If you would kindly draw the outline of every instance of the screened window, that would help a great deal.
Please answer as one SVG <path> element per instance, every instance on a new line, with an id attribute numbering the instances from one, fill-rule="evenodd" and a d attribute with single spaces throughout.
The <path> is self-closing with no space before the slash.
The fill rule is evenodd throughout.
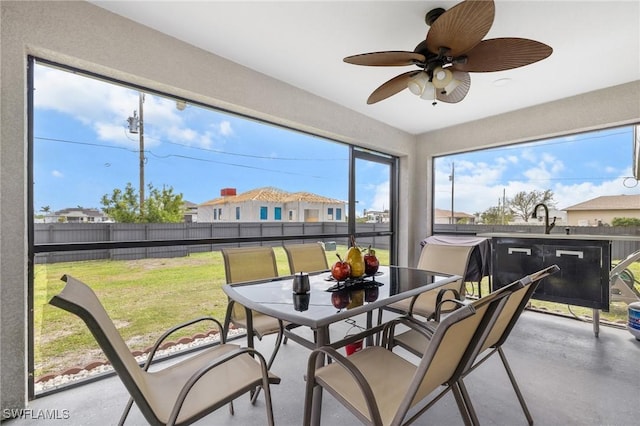
<path id="1" fill-rule="evenodd" d="M 634 126 L 627 126 L 547 139 L 526 143 L 435 158 L 433 223 L 436 227 L 448 225 L 525 225 L 538 224 L 538 220 L 531 217 L 533 207 L 539 202 L 545 202 L 551 208 L 550 217 L 556 217 L 556 227 L 567 226 L 613 226 L 615 217 L 627 216 L 640 218 L 640 208 L 634 209 L 632 205 L 625 205 L 624 195 L 640 195 L 640 187 L 632 172 L 632 153 L 634 141 Z M 599 197 L 611 197 L 608 202 L 598 202 Z M 614 209 L 612 205 L 618 205 L 622 209 Z"/>
<path id="2" fill-rule="evenodd" d="M 328 208 L 327 211 L 327 220 L 333 220 L 333 208 Z"/>
<path id="3" fill-rule="evenodd" d="M 356 178 L 352 171 L 353 146 L 222 111 L 204 105 L 111 80 L 30 57 L 33 87 L 28 88 L 33 124 L 30 199 L 33 212 L 30 269 L 34 278 L 30 283 L 32 346 L 30 372 L 34 379 L 82 365 L 82 356 L 93 349 L 83 327 L 68 324 L 63 312 L 47 305 L 47 297 L 60 286 L 59 277 L 72 268 L 79 279 L 84 279 L 108 301 L 108 312 L 117 323 L 141 325 L 121 329 L 132 350 L 144 350 L 154 342 L 148 340 L 174 325 L 199 314 L 224 318 L 226 306 L 215 301 L 227 299 L 221 289 L 226 277 L 219 249 L 222 245 L 262 244 L 265 239 L 286 259 L 275 238 L 282 232 L 282 241 L 305 239 L 305 233 L 313 234 L 313 241 L 329 241 L 338 253 L 345 251 L 351 235 L 361 231 L 363 246 L 373 241 L 383 264 L 392 262 L 395 256 L 391 228 L 356 227 L 361 209 L 377 208 L 380 199 L 388 196 L 388 188 L 369 185 L 381 170 L 363 168 Z M 322 199 L 345 200 L 332 214 L 338 222 L 326 227 Z M 95 210 L 95 217 L 68 220 L 67 211 L 81 209 Z M 359 210 L 352 215 L 340 213 L 358 202 Z M 289 221 L 270 227 L 268 222 L 281 221 L 284 208 Z M 60 250 L 50 248 L 53 242 L 73 247 Z M 285 259 L 279 274 L 289 273 Z M 109 241 L 111 249 L 94 248 Z M 269 215 L 269 206 L 280 205 Z M 183 306 L 176 306 L 176 292 Z M 148 312 L 158 313 L 150 322 Z"/>

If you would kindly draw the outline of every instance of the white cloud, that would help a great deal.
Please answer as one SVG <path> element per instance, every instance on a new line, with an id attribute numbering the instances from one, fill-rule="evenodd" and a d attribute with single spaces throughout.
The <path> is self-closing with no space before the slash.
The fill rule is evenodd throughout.
<path id="1" fill-rule="evenodd" d="M 112 123 L 104 122 L 95 122 L 93 125 L 94 130 L 98 138 L 102 141 L 107 141 L 115 143 L 115 144 L 127 147 L 131 149 L 139 149 L 139 136 L 136 134 L 130 134 L 126 128 Z"/>
<path id="2" fill-rule="evenodd" d="M 369 209 L 383 211 L 390 208 L 389 203 L 390 196 L 389 189 L 389 181 L 385 181 L 375 186 L 375 190 L 373 198 Z"/>
<path id="3" fill-rule="evenodd" d="M 127 119 L 136 112 L 139 117 L 140 103 L 139 92 L 118 85 L 39 65 L 36 69 L 36 86 L 35 107 L 59 112 L 70 116 L 84 125 L 92 128 L 99 140 L 122 146 L 138 146 L 138 135 L 129 133 Z M 169 137 L 170 141 L 203 148 L 211 148 L 217 135 L 224 137 L 234 134 L 230 122 L 224 121 L 216 125 L 215 132 L 208 131 L 202 132 L 188 126 L 185 122 L 187 112 L 177 110 L 175 100 L 151 95 L 145 95 L 142 106 L 144 126 L 145 148 L 153 148 Z"/>
<path id="4" fill-rule="evenodd" d="M 234 132 L 231 126 L 231 122 L 224 120 L 226 121 L 222 121 L 219 125 L 219 131 L 222 136 L 229 136 L 233 135 Z"/>
<path id="5" fill-rule="evenodd" d="M 55 178 L 62 178 L 64 177 L 63 173 L 57 170 L 53 170 L 51 173 L 51 175 Z"/>

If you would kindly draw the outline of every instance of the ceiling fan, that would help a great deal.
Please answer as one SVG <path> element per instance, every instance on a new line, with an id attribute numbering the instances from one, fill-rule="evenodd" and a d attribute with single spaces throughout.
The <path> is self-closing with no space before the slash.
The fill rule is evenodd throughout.
<path id="1" fill-rule="evenodd" d="M 433 9 L 426 14 L 425 21 L 430 28 L 425 39 L 419 43 L 413 51 L 387 51 L 359 54 L 344 58 L 344 62 L 357 65 L 374 66 L 399 66 L 416 65 L 419 69 L 406 72 L 395 77 L 379 86 L 368 98 L 367 104 L 373 104 L 398 93 L 406 88 L 423 99 L 431 100 L 434 106 L 438 100 L 449 103 L 456 103 L 464 99 L 470 88 L 470 72 L 493 72 L 518 68 L 547 58 L 553 52 L 552 48 L 543 43 L 533 40 L 521 38 L 498 38 L 482 40 L 491 27 L 494 20 L 495 6 L 493 1 L 479 0 L 466 0 L 445 11 L 441 8 Z"/>

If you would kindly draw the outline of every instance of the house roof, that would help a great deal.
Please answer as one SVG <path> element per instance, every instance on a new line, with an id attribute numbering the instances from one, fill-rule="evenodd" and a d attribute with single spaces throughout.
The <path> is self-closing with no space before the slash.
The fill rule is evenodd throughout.
<path id="1" fill-rule="evenodd" d="M 451 217 L 451 211 L 449 210 L 437 209 L 438 208 L 434 209 L 434 217 Z M 454 217 L 461 218 L 466 217 L 470 218 L 475 216 L 462 212 L 455 212 L 454 210 Z"/>
<path id="2" fill-rule="evenodd" d="M 602 196 L 565 208 L 566 211 L 587 210 L 640 210 L 640 194 L 638 195 L 626 195 Z"/>
<path id="3" fill-rule="evenodd" d="M 282 202 L 310 202 L 317 203 L 338 204 L 345 203 L 343 201 L 326 197 L 316 194 L 308 192 L 289 192 L 273 187 L 258 188 L 233 196 L 220 197 L 200 204 L 200 206 L 218 205 L 230 203 L 237 203 L 249 201 Z"/>
<path id="4" fill-rule="evenodd" d="M 91 208 L 73 207 L 71 208 L 67 208 L 59 210 L 54 212 L 53 215 L 59 216 L 72 215 L 81 215 L 97 217 L 103 216 L 102 212 L 95 208 Z"/>

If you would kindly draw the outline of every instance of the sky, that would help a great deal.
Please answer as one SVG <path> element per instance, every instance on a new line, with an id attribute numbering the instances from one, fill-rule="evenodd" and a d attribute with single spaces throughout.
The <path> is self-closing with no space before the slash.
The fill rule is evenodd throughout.
<path id="1" fill-rule="evenodd" d="M 156 188 L 170 186 L 186 200 L 197 204 L 219 197 L 221 188 L 234 187 L 238 193 L 261 187 L 272 186 L 289 192 L 306 191 L 345 201 L 348 197 L 348 149 L 345 145 L 249 119 L 189 104 L 181 111 L 174 100 L 146 93 L 143 104 L 144 132 L 144 185 L 152 184 Z M 34 118 L 34 206 L 37 214 L 46 206 L 52 211 L 73 207 L 101 208 L 100 199 L 130 182 L 137 189 L 140 183 L 139 134 L 129 133 L 127 119 L 139 111 L 139 92 L 125 87 L 41 65 L 35 67 Z M 447 210 L 451 208 L 451 168 L 454 167 L 454 210 L 472 214 L 497 205 L 503 194 L 508 198 L 520 191 L 552 189 L 557 207 L 562 208 L 602 195 L 640 194 L 640 185 L 631 176 L 632 129 L 626 127 L 486 151 L 462 154 L 436 159 L 435 207 Z M 359 162 L 357 166 L 356 211 L 388 209 L 389 175 L 385 165 Z"/>
<path id="2" fill-rule="evenodd" d="M 640 185 L 632 176 L 633 126 L 627 126 L 556 138 L 547 140 L 440 158 L 436 161 L 435 206 L 450 211 L 452 183 L 449 178 L 453 166 L 454 174 L 454 210 L 472 214 L 485 211 L 489 206 L 498 206 L 504 196 L 507 200 L 522 191 L 529 192 L 551 190 L 556 208 L 561 210 L 597 197 L 608 195 L 640 194 Z"/>

